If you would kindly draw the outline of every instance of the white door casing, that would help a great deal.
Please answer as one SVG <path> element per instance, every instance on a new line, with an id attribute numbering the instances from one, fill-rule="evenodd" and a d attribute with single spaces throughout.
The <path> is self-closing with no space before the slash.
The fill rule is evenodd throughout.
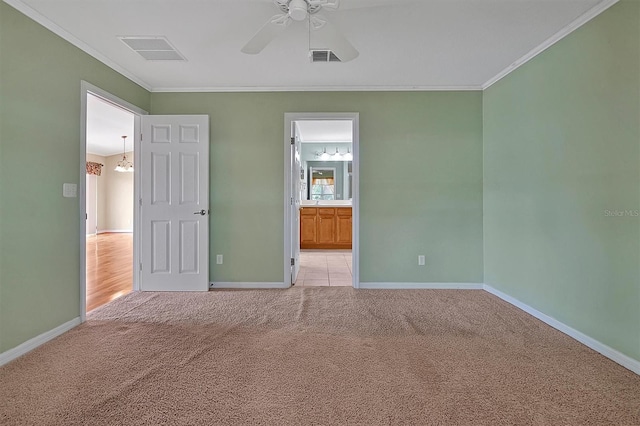
<path id="1" fill-rule="evenodd" d="M 86 174 L 86 235 L 92 235 L 97 234 L 97 175 Z"/>
<path id="2" fill-rule="evenodd" d="M 208 291 L 209 203 L 209 117 L 205 115 L 170 115 L 166 116 L 142 116 L 141 169 L 141 291 Z"/>
<path id="3" fill-rule="evenodd" d="M 296 130 L 297 124 L 294 122 L 292 126 L 293 140 L 291 147 L 291 216 L 292 220 L 291 237 L 291 256 L 293 264 L 291 268 L 291 284 L 295 283 L 300 269 L 300 216 L 301 194 L 301 178 L 300 174 L 301 166 L 301 144 Z"/>

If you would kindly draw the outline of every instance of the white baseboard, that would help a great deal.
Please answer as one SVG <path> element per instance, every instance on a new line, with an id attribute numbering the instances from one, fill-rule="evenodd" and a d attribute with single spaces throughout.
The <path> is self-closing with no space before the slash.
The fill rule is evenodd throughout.
<path id="1" fill-rule="evenodd" d="M 103 230 L 99 230 L 97 233 L 99 234 L 108 233 L 131 233 L 134 231 L 131 229 L 107 229 Z"/>
<path id="2" fill-rule="evenodd" d="M 615 362 L 637 374 L 640 375 L 640 361 L 634 359 L 608 346 L 561 322 L 533 308 L 510 296 L 486 284 L 484 284 L 484 290 L 494 295 L 531 315 L 567 335 Z"/>
<path id="3" fill-rule="evenodd" d="M 27 353 L 41 345 L 79 325 L 81 322 L 80 316 L 73 319 L 61 325 L 39 335 L 15 347 L 0 354 L 0 366 L 1 366 Z"/>
<path id="4" fill-rule="evenodd" d="M 277 289 L 290 288 L 287 286 L 282 282 L 210 282 L 209 287 L 213 289 L 260 289 L 279 288 Z"/>
<path id="5" fill-rule="evenodd" d="M 434 283 L 436 282 L 419 283 L 409 282 L 411 283 L 393 282 L 361 282 L 358 288 L 361 289 L 440 289 L 438 290 L 451 289 L 480 290 L 483 289 L 483 284 L 479 283 Z"/>

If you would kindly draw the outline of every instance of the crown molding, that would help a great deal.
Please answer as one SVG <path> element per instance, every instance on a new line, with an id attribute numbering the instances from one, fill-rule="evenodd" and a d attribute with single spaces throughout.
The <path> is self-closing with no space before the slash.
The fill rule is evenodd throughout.
<path id="1" fill-rule="evenodd" d="M 215 92 L 225 93 L 226 92 L 350 92 L 365 91 L 369 92 L 376 91 L 390 91 L 394 92 L 405 91 L 483 91 L 482 86 L 475 86 L 470 86 L 291 86 L 241 86 L 219 87 L 161 87 L 150 89 L 154 93 L 174 93 L 179 92 L 192 93 Z"/>
<path id="2" fill-rule="evenodd" d="M 482 85 L 481 90 L 485 90 L 520 67 L 546 50 L 573 32 L 605 11 L 618 2 L 620 0 L 604 0 L 599 3 L 562 29 L 503 70 Z"/>
<path id="3" fill-rule="evenodd" d="M 73 45 L 106 65 L 130 80 L 148 91 L 152 91 L 150 85 L 119 65 L 68 32 L 20 0 L 2 0 L 6 3 L 36 22 Z"/>

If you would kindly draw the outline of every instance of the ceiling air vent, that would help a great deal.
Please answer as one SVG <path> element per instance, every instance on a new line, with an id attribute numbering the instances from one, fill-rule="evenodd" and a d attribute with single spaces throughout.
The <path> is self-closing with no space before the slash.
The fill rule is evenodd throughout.
<path id="1" fill-rule="evenodd" d="M 311 50 L 311 62 L 315 63 L 316 62 L 342 62 L 332 51 L 328 50 Z"/>
<path id="2" fill-rule="evenodd" d="M 144 59 L 154 61 L 164 61 L 168 60 L 177 61 L 184 61 L 186 60 L 169 42 L 165 37 L 159 36 L 150 37 L 132 36 L 120 36 L 119 39 L 135 52 L 141 55 Z"/>

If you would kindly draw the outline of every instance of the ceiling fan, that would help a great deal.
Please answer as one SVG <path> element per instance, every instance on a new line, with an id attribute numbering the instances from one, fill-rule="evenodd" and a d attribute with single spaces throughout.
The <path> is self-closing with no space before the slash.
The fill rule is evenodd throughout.
<path id="1" fill-rule="evenodd" d="M 334 10 L 339 7 L 339 0 L 274 0 L 275 5 L 283 12 L 270 18 L 245 46 L 240 50 L 244 53 L 251 54 L 258 54 L 274 39 L 280 34 L 294 21 L 298 22 L 308 20 L 310 30 L 317 34 L 317 38 L 322 45 L 313 50 L 327 50 L 334 54 L 341 62 L 346 62 L 354 59 L 360 54 L 343 35 L 340 31 L 322 16 L 317 13 L 323 9 Z"/>

